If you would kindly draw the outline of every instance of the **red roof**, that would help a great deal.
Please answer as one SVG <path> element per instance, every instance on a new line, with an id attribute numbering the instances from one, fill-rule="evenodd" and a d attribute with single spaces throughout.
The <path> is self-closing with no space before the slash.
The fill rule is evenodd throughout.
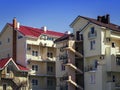
<path id="1" fill-rule="evenodd" d="M 7 64 L 11 61 L 12 61 L 14 65 L 15 65 L 18 70 L 23 71 L 28 71 L 29 69 L 19 64 L 16 64 L 13 60 L 12 58 L 3 58 L 5 59 L 1 59 L 0 62 L 0 69 L 4 69 L 2 68 L 6 67 Z"/>
<path id="2" fill-rule="evenodd" d="M 64 35 L 64 33 L 57 32 L 49 30 L 48 29 L 45 33 L 44 30 L 37 28 L 30 27 L 26 26 L 20 25 L 20 27 L 18 31 L 20 31 L 23 35 L 28 36 L 38 37 L 42 34 L 50 35 L 60 37 Z M 11 25 L 12 27 L 12 24 L 8 24 Z"/>
<path id="3" fill-rule="evenodd" d="M 6 64 L 10 59 L 11 58 L 3 58 L 5 59 L 1 59 L 0 62 L 0 68 L 4 68 Z"/>
<path id="4" fill-rule="evenodd" d="M 19 69 L 19 70 L 24 71 L 28 71 L 29 69 L 19 64 L 17 64 L 17 65 Z"/>

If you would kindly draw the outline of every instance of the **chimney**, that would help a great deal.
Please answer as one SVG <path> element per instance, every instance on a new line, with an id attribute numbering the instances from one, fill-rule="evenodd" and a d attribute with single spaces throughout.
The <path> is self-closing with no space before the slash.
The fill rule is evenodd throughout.
<path id="1" fill-rule="evenodd" d="M 13 20 L 13 45 L 12 49 L 13 47 L 12 53 L 12 57 L 15 62 L 16 62 L 17 56 L 17 30 L 16 32 L 17 26 L 17 21 L 15 17 Z"/>
<path id="2" fill-rule="evenodd" d="M 40 28 L 45 32 L 47 31 L 47 28 L 48 27 L 44 26 Z"/>
<path id="3" fill-rule="evenodd" d="M 65 34 L 71 34 L 71 32 L 70 31 L 66 31 Z"/>
<path id="4" fill-rule="evenodd" d="M 106 14 L 106 22 L 107 24 L 110 23 L 110 15 L 108 14 Z"/>
<path id="5" fill-rule="evenodd" d="M 18 22 L 17 22 L 17 27 L 18 31 L 20 27 L 20 23 Z"/>
<path id="6" fill-rule="evenodd" d="M 14 16 L 13 23 L 13 28 L 14 30 L 17 29 L 17 21 L 15 17 Z"/>
<path id="7" fill-rule="evenodd" d="M 97 17 L 97 21 L 99 21 L 106 24 L 110 23 L 110 19 L 109 14 L 107 14 L 103 16 L 99 16 Z"/>
<path id="8" fill-rule="evenodd" d="M 96 20 L 101 22 L 102 21 L 102 17 L 100 16 L 99 16 L 96 18 L 98 19 Z"/>

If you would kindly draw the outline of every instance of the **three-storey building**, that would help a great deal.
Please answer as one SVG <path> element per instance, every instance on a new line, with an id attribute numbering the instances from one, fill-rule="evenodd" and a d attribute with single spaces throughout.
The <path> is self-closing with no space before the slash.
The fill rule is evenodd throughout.
<path id="1" fill-rule="evenodd" d="M 41 29 L 25 26 L 19 24 L 15 18 L 14 17 L 13 24 L 11 24 L 7 23 L 3 30 L 2 29 L 0 40 L 0 56 L 1 60 L 3 58 L 12 57 L 15 62 L 16 63 L 21 65 L 30 69 L 29 76 L 29 89 L 36 90 L 55 90 L 56 81 L 55 78 L 55 70 L 56 52 L 56 45 L 54 44 L 54 40 L 64 35 L 63 33 L 55 32 L 56 31 L 47 30 L 47 27 L 42 27 Z"/>

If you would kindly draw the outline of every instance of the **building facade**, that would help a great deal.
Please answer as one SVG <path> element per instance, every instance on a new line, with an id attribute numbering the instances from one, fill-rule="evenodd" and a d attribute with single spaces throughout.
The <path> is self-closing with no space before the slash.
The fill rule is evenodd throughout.
<path id="1" fill-rule="evenodd" d="M 54 40 L 64 35 L 65 34 L 61 33 L 49 30 L 48 31 L 46 27 L 42 27 L 41 29 L 20 25 L 14 17 L 13 24 L 7 23 L 0 35 L 0 56 L 1 60 L 3 58 L 13 57 L 12 58 L 14 62 L 23 66 L 29 68 L 29 89 L 27 89 L 25 90 L 30 90 L 30 89 L 35 90 L 55 90 L 56 87 L 55 71 L 56 51 L 56 45 L 54 44 Z"/>
<path id="2" fill-rule="evenodd" d="M 120 53 L 119 55 L 120 49 L 120 43 L 119 45 L 120 39 L 120 26 L 110 23 L 110 18 L 109 14 L 104 16 L 98 16 L 97 19 L 90 18 L 81 16 L 79 16 L 71 23 L 70 27 L 74 28 L 73 29 L 73 34 L 71 38 L 71 35 L 62 37 L 56 40 L 56 42 L 58 50 L 58 57 L 59 57 L 56 62 L 56 76 L 57 80 L 56 81 L 57 83 L 56 90 L 119 90 L 120 88 L 120 63 L 119 65 L 120 57 Z M 57 73 L 61 71 L 63 73 Z M 61 58 L 62 55 L 62 60 Z"/>

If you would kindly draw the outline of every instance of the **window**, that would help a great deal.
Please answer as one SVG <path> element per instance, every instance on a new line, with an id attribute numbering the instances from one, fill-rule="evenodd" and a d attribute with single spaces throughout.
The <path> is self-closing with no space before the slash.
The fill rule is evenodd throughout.
<path id="1" fill-rule="evenodd" d="M 18 39 L 20 39 L 24 37 L 20 35 L 19 36 L 18 34 Z"/>
<path id="2" fill-rule="evenodd" d="M 95 40 L 91 40 L 93 41 L 90 41 L 90 50 L 94 50 L 95 48 Z"/>
<path id="3" fill-rule="evenodd" d="M 98 61 L 96 60 L 94 61 L 95 69 L 97 69 L 98 63 Z"/>
<path id="4" fill-rule="evenodd" d="M 88 33 L 88 38 L 95 38 L 97 36 L 97 32 L 96 32 L 94 27 L 91 27 L 89 32 Z"/>
<path id="5" fill-rule="evenodd" d="M 47 57 L 53 58 L 53 53 L 52 52 L 48 52 L 47 55 Z"/>
<path id="6" fill-rule="evenodd" d="M 120 65 L 120 56 L 117 56 L 116 59 L 116 64 L 119 65 Z"/>
<path id="7" fill-rule="evenodd" d="M 54 83 L 53 79 L 47 79 L 47 86 L 50 87 L 54 86 L 53 83 Z"/>
<path id="8" fill-rule="evenodd" d="M 10 42 L 10 38 L 8 38 L 8 44 Z"/>
<path id="9" fill-rule="evenodd" d="M 32 85 L 34 86 L 38 85 L 38 80 L 36 79 L 32 79 Z"/>
<path id="10" fill-rule="evenodd" d="M 2 42 L 0 40 L 0 45 L 2 45 Z"/>
<path id="11" fill-rule="evenodd" d="M 7 90 L 7 84 L 3 84 L 3 90 Z"/>
<path id="12" fill-rule="evenodd" d="M 34 51 L 33 49 L 32 54 L 32 56 L 38 56 L 38 51 Z"/>
<path id="13" fill-rule="evenodd" d="M 61 64 L 61 70 L 64 71 L 65 69 L 65 65 Z"/>
<path id="14" fill-rule="evenodd" d="M 35 52 L 33 50 L 32 52 L 32 56 L 35 56 Z"/>
<path id="15" fill-rule="evenodd" d="M 91 29 L 90 33 L 91 31 L 91 34 L 93 34 L 95 33 L 94 27 L 91 27 L 90 31 Z"/>
<path id="16" fill-rule="evenodd" d="M 115 79 L 115 75 L 113 75 L 112 80 L 113 82 L 117 81 Z"/>
<path id="17" fill-rule="evenodd" d="M 8 53 L 7 57 L 10 57 L 10 54 Z"/>
<path id="18" fill-rule="evenodd" d="M 53 72 L 53 66 L 48 66 L 47 69 L 48 72 Z"/>
<path id="19" fill-rule="evenodd" d="M 31 50 L 31 47 L 29 46 L 27 46 L 27 50 Z"/>
<path id="20" fill-rule="evenodd" d="M 11 68 L 7 67 L 7 73 L 10 73 L 10 69 Z"/>
<path id="21" fill-rule="evenodd" d="M 38 65 L 32 65 L 32 70 L 37 71 L 38 71 Z"/>
<path id="22" fill-rule="evenodd" d="M 49 40 L 53 41 L 55 39 L 52 37 L 47 37 L 47 40 Z"/>
<path id="23" fill-rule="evenodd" d="M 116 43 L 112 42 L 112 48 L 115 48 L 115 44 Z"/>
<path id="24" fill-rule="evenodd" d="M 90 78 L 90 82 L 91 84 L 95 84 L 95 74 L 93 73 L 91 73 Z"/>

